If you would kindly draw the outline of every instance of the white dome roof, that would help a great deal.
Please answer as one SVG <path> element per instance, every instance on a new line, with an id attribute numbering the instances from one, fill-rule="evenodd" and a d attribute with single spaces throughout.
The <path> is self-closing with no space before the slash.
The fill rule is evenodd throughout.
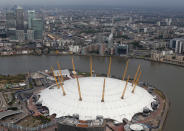
<path id="1" fill-rule="evenodd" d="M 106 82 L 104 102 L 101 102 L 104 79 L 104 77 L 84 77 L 79 79 L 82 97 L 82 101 L 79 101 L 78 88 L 76 79 L 66 80 L 64 83 L 64 88 L 67 96 L 63 96 L 62 89 L 58 89 L 55 85 L 52 90 L 48 88 L 41 91 L 39 100 L 43 106 L 48 106 L 50 114 L 56 113 L 58 117 L 66 116 L 68 115 L 79 114 L 79 120 L 91 120 L 96 119 L 96 116 L 101 115 L 105 118 L 113 119 L 122 123 L 122 119 L 125 118 L 131 120 L 133 116 L 137 113 L 142 112 L 144 107 L 151 109 L 151 102 L 154 101 L 153 96 L 148 93 L 144 88 L 137 86 L 134 94 L 131 92 L 133 88 L 131 83 L 128 84 L 124 99 L 120 99 L 126 82 L 124 81 L 112 78 L 106 78 Z"/>

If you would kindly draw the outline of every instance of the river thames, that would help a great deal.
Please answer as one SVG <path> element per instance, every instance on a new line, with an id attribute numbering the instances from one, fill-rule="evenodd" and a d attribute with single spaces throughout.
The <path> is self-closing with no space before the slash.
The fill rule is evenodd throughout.
<path id="1" fill-rule="evenodd" d="M 141 78 L 141 81 L 149 82 L 157 88 L 163 91 L 168 97 L 171 103 L 171 106 L 164 131 L 181 131 L 183 128 L 184 115 L 183 110 L 184 112 L 184 106 L 183 102 L 184 98 L 184 68 L 176 66 L 165 64 L 152 62 L 144 60 L 138 59 L 130 59 L 127 74 L 131 74 L 132 79 L 136 71 L 138 65 L 140 64 L 142 68 L 143 74 Z M 71 69 L 72 67 L 71 56 L 12 56 L 10 57 L 0 57 L 0 74 L 15 74 L 31 72 L 35 72 L 35 71 L 48 69 L 52 66 L 56 68 L 57 67 L 56 62 L 60 62 L 62 69 Z M 118 77 L 122 77 L 124 66 L 125 68 L 126 59 L 118 57 L 112 57 L 112 64 L 111 75 Z M 93 64 L 95 72 L 100 73 L 107 73 L 109 59 L 106 57 L 93 57 Z M 76 69 L 83 72 L 89 72 L 89 57 L 85 56 L 75 56 L 74 59 L 76 65 Z"/>

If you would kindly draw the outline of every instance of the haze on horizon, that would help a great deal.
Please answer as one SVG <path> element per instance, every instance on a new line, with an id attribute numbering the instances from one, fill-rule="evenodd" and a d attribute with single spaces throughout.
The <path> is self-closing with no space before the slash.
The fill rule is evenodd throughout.
<path id="1" fill-rule="evenodd" d="M 87 5 L 110 6 L 136 6 L 153 7 L 184 7 L 184 0 L 0 0 L 0 5 L 3 6 L 20 5 L 42 5 L 46 6 L 53 5 Z"/>

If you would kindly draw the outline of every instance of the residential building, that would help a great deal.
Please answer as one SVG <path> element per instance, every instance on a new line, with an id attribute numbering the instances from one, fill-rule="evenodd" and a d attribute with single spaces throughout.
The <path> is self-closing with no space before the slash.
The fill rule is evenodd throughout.
<path id="1" fill-rule="evenodd" d="M 175 51 L 175 53 L 183 54 L 184 52 L 184 39 L 182 38 L 177 38 L 170 40 L 170 42 L 169 47 Z"/>

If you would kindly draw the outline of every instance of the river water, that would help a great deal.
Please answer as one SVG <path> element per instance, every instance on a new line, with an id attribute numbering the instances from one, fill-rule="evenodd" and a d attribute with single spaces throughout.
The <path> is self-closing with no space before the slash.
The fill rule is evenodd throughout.
<path id="1" fill-rule="evenodd" d="M 176 66 L 158 63 L 143 60 L 135 59 L 130 59 L 127 74 L 130 74 L 132 78 L 136 71 L 138 65 L 141 64 L 143 74 L 140 81 L 145 81 L 150 83 L 155 86 L 166 94 L 170 100 L 171 104 L 170 110 L 166 124 L 165 131 L 183 131 L 184 113 L 184 85 L 184 68 Z M 0 57 L 0 74 L 16 74 L 21 73 L 32 72 L 40 70 L 48 69 L 52 66 L 56 69 L 56 62 L 59 61 L 61 65 L 62 69 L 72 68 L 71 60 L 71 56 L 12 56 L 10 57 Z M 125 68 L 126 59 L 117 57 L 112 57 L 112 67 L 111 74 L 117 77 L 121 77 L 123 72 L 124 66 Z M 93 64 L 95 72 L 102 73 L 107 73 L 109 59 L 105 57 L 93 57 Z M 76 65 L 76 69 L 80 71 L 89 72 L 89 58 L 85 56 L 75 56 L 74 59 Z"/>

